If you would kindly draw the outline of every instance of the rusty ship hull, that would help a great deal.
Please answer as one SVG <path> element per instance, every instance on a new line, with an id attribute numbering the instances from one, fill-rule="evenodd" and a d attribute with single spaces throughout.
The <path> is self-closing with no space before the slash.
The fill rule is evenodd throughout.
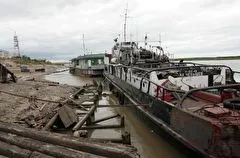
<path id="1" fill-rule="evenodd" d="M 240 139 L 239 134 L 240 130 L 239 128 L 240 118 L 238 113 L 222 107 L 221 106 L 220 113 L 218 107 L 213 106 L 207 109 L 198 108 L 197 114 L 189 109 L 198 107 L 200 102 L 187 102 L 186 105 L 192 105 L 187 108 L 176 106 L 169 101 L 166 94 L 165 99 L 153 96 L 134 86 L 129 82 L 127 82 L 128 78 L 127 75 L 122 77 L 122 72 L 120 73 L 116 70 L 112 71 L 105 71 L 104 76 L 108 81 L 111 89 L 117 89 L 119 99 L 121 104 L 126 104 L 126 99 L 136 106 L 134 106 L 135 113 L 157 133 L 171 139 L 175 145 L 177 144 L 186 149 L 193 155 L 197 157 L 240 157 Z M 222 101 L 218 100 L 218 96 L 212 97 L 212 94 L 206 96 L 206 99 L 202 93 L 200 97 L 202 100 L 207 99 L 213 100 L 214 104 L 221 104 Z M 239 90 L 240 86 L 239 84 L 235 84 L 232 86 Z M 233 88 L 230 85 L 219 89 L 229 88 Z M 195 91 L 193 95 L 199 95 Z M 142 104 L 148 106 L 138 106 Z M 228 110 L 227 112 L 223 110 Z"/>

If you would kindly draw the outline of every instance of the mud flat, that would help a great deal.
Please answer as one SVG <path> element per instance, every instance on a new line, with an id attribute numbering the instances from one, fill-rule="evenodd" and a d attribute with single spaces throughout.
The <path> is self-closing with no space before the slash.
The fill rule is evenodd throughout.
<path id="1" fill-rule="evenodd" d="M 59 84 L 58 82 L 54 82 L 43 80 L 42 77 L 46 72 L 44 73 L 17 73 L 18 79 L 17 83 L 10 82 L 6 83 L 0 83 L 0 155 L 11 157 L 41 157 L 138 157 L 136 149 L 129 145 L 125 145 L 121 143 L 130 144 L 129 141 L 130 136 L 125 133 L 118 139 L 94 139 L 88 136 L 94 131 L 92 130 L 114 128 L 124 128 L 124 121 L 119 115 L 102 117 L 95 120 L 94 113 L 96 109 L 101 108 L 98 104 L 101 93 L 98 86 L 90 85 L 82 87 L 77 87 Z M 119 123 L 111 125 L 101 125 L 99 122 L 114 118 L 115 120 L 118 116 Z M 55 72 L 57 70 L 53 68 L 51 72 Z M 111 143 L 114 142 L 120 142 L 119 144 Z"/>

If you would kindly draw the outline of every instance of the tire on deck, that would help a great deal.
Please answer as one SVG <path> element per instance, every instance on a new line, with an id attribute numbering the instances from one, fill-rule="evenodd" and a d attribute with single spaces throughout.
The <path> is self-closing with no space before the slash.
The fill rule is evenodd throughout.
<path id="1" fill-rule="evenodd" d="M 232 99 L 228 99 L 223 102 L 224 109 L 225 108 L 240 110 L 240 98 L 236 98 Z"/>

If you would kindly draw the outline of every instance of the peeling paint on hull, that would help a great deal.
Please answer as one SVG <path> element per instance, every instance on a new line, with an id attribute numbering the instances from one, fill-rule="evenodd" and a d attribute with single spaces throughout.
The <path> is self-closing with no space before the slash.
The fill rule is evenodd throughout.
<path id="1" fill-rule="evenodd" d="M 167 102 L 159 100 L 143 92 L 120 79 L 112 75 L 106 73 L 104 76 L 120 93 L 124 94 L 126 98 L 130 99 L 132 103 L 139 104 L 139 103 L 144 104 L 151 105 L 147 108 L 139 106 L 135 106 L 135 113 L 156 132 L 164 135 L 164 137 L 169 137 L 171 141 L 176 141 L 176 144 L 181 144 L 185 148 L 189 149 L 194 156 L 199 157 L 233 157 L 231 156 L 239 157 L 239 154 L 235 151 L 239 151 L 239 139 L 235 138 L 228 132 L 233 129 L 225 129 L 228 127 L 223 127 L 216 123 L 210 121 L 202 117 L 184 110 L 172 105 Z M 223 132 L 226 135 L 230 135 L 230 141 L 234 141 L 230 145 L 228 141 L 223 140 Z M 237 131 L 234 132 L 239 133 L 239 128 Z"/>

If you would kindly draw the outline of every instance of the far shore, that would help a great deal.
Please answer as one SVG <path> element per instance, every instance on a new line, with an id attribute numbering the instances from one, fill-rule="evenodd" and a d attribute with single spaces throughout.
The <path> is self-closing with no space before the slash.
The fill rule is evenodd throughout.
<path id="1" fill-rule="evenodd" d="M 178 58 L 174 59 L 175 61 L 178 60 L 176 61 L 183 60 L 187 61 L 200 60 L 239 60 L 240 58 L 240 56 L 221 56 L 217 57 L 192 57 L 182 58 Z"/>
<path id="2" fill-rule="evenodd" d="M 27 69 L 30 71 L 28 72 L 21 72 L 20 65 L 21 64 L 17 64 L 10 59 L 11 60 L 7 59 L 9 60 L 0 60 L 0 63 L 4 64 L 11 72 L 13 72 L 18 79 L 19 80 L 25 80 L 29 78 L 33 78 L 39 80 L 40 80 L 44 79 L 44 75 L 47 75 L 53 73 L 62 68 L 64 68 L 65 67 L 60 64 L 25 64 Z M 35 69 L 40 69 L 38 68 L 42 68 L 46 71 L 44 72 L 36 72 Z"/>

